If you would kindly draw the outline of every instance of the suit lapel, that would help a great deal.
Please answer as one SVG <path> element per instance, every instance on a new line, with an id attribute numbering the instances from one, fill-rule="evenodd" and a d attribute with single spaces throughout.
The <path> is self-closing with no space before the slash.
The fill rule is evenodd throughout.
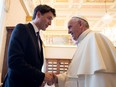
<path id="1" fill-rule="evenodd" d="M 41 51 L 41 53 L 39 50 L 38 39 L 36 35 L 33 27 L 31 23 L 30 23 L 27 25 L 29 29 L 30 35 L 32 38 L 34 43 L 37 50 L 37 54 L 38 54 L 40 60 L 43 61 L 43 51 L 42 44 L 42 40 L 40 38 Z"/>

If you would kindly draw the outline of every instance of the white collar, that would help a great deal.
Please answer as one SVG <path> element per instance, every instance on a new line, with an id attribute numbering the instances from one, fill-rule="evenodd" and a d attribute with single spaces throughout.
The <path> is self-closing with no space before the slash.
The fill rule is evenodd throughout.
<path id="1" fill-rule="evenodd" d="M 76 41 L 76 44 L 80 43 L 86 36 L 88 33 L 92 31 L 93 30 L 88 29 L 84 31 L 79 37 Z"/>
<path id="2" fill-rule="evenodd" d="M 39 32 L 38 28 L 37 27 L 34 23 L 33 21 L 30 22 L 34 28 L 35 32 L 35 33 Z"/>

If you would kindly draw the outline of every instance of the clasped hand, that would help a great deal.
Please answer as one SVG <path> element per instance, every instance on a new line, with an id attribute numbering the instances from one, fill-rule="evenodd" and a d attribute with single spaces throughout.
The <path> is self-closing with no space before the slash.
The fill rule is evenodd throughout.
<path id="1" fill-rule="evenodd" d="M 54 85 L 53 84 L 58 82 L 58 80 L 57 76 L 53 73 L 47 72 L 46 74 L 45 72 L 45 77 L 41 87 L 44 87 L 47 82 L 47 85 L 52 86 L 50 85 Z"/>

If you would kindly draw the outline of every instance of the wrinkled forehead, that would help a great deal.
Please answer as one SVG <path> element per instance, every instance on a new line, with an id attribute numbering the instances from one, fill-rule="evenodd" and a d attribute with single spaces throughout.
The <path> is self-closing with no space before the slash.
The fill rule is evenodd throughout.
<path id="1" fill-rule="evenodd" d="M 69 24 L 73 24 L 77 22 L 78 20 L 75 18 L 71 18 L 68 23 Z"/>

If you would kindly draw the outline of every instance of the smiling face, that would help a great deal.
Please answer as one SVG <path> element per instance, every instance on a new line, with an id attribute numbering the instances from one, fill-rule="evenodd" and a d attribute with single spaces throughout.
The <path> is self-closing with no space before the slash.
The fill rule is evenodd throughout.
<path id="1" fill-rule="evenodd" d="M 46 29 L 50 24 L 51 26 L 51 23 L 54 17 L 53 13 L 49 11 L 49 12 L 46 13 L 42 15 L 39 11 L 38 14 L 37 21 L 37 25 L 38 29 L 46 30 Z"/>
<path id="2" fill-rule="evenodd" d="M 41 15 L 40 20 L 41 21 L 40 24 L 42 30 L 46 30 L 46 29 L 50 24 L 51 26 L 51 23 L 53 19 L 54 16 L 53 16 L 52 12 L 47 12 L 49 13 L 45 13 L 44 15 Z"/>
<path id="3" fill-rule="evenodd" d="M 83 31 L 82 30 L 82 26 L 81 22 L 77 19 L 76 18 L 72 18 L 68 23 L 68 33 L 71 34 L 73 39 L 76 40 L 77 40 L 80 35 L 81 35 Z"/>

